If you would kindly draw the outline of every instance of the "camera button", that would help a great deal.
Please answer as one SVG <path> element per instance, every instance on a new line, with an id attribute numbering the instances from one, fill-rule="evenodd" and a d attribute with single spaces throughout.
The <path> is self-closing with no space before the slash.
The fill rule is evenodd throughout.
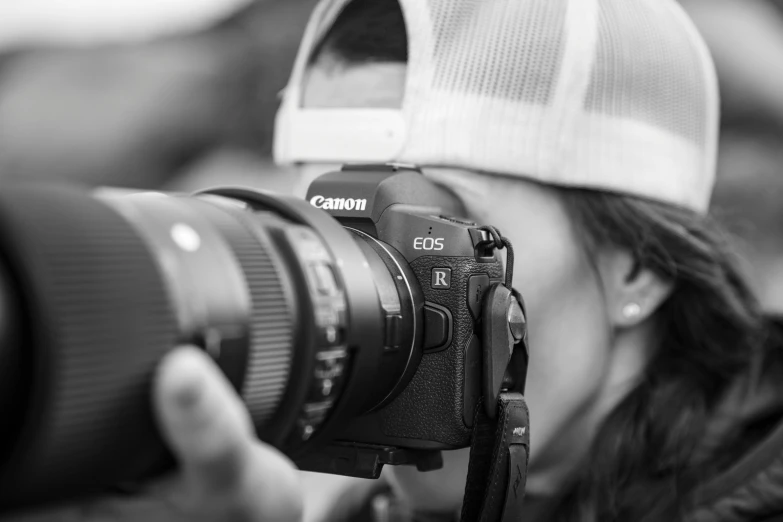
<path id="1" fill-rule="evenodd" d="M 447 348 L 451 341 L 452 332 L 451 315 L 450 311 L 444 307 L 430 303 L 426 303 L 424 309 L 424 351 L 430 353 L 435 352 Z"/>
<path id="2" fill-rule="evenodd" d="M 384 346 L 387 351 L 392 350 L 396 350 L 400 348 L 402 343 L 401 339 L 403 335 L 401 330 L 402 326 L 403 318 L 401 315 L 388 315 L 385 319 L 385 339 Z"/>
<path id="3" fill-rule="evenodd" d="M 461 225 L 473 227 L 478 226 L 477 223 L 464 218 L 454 217 L 450 216 L 440 215 L 439 218 L 443 220 L 447 221 Z"/>

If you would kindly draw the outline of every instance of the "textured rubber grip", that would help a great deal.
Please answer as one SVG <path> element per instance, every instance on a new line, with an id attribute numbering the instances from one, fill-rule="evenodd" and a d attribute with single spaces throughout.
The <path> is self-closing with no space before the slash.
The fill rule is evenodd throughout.
<path id="1" fill-rule="evenodd" d="M 83 493 L 140 473 L 158 458 L 163 448 L 154 426 L 149 396 L 154 369 L 163 354 L 174 346 L 178 332 L 161 275 L 146 245 L 130 225 L 114 211 L 81 189 L 46 186 L 11 186 L 0 191 L 0 252 L 9 266 L 16 292 L 22 303 L 26 337 L 22 348 L 32 374 L 25 379 L 26 389 L 19 390 L 19 400 L 27 401 L 24 426 L 0 425 L 0 430 L 17 430 L 10 463 L 0 468 L 0 507 Z"/>

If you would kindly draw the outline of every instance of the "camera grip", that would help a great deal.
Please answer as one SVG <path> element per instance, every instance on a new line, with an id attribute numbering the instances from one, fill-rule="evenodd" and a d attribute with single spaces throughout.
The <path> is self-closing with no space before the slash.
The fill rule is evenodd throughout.
<path id="1" fill-rule="evenodd" d="M 421 286 L 426 302 L 448 309 L 451 315 L 451 342 L 446 348 L 433 353 L 424 353 L 418 369 L 407 387 L 390 403 L 381 410 L 359 418 L 341 438 L 347 440 L 364 441 L 424 449 L 445 449 L 465 447 L 470 443 L 471 427 L 464 417 L 466 380 L 481 379 L 480 372 L 466 373 L 466 353 L 474 335 L 476 318 L 472 315 L 468 300 L 468 293 L 485 292 L 470 284 L 470 276 L 487 275 L 486 281 L 501 281 L 503 276 L 502 266 L 499 261 L 483 263 L 469 257 L 448 257 L 426 256 L 412 261 L 411 266 Z M 433 269 L 451 270 L 448 288 L 434 288 Z M 467 383 L 473 385 L 478 393 L 481 383 Z"/>

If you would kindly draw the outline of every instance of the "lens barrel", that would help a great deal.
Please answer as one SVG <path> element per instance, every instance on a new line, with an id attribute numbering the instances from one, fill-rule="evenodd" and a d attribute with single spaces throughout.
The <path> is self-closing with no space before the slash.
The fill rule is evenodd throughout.
<path id="1" fill-rule="evenodd" d="M 0 509 L 100 492 L 107 487 L 144 478 L 163 469 L 169 461 L 151 414 L 150 391 L 157 363 L 171 348 L 184 343 L 199 345 L 211 355 L 244 399 L 260 436 L 294 456 L 335 436 L 345 421 L 383 403 L 404 387 L 421 358 L 421 293 L 409 268 L 390 247 L 349 234 L 337 221 L 303 201 L 236 189 L 220 189 L 194 198 L 155 194 L 129 195 L 92 194 L 76 188 L 21 185 L 0 192 L 0 264 L 6 275 L 2 302 L 13 311 L 0 318 L 5 341 L 0 356 L 0 400 L 5 420 L 0 426 Z"/>

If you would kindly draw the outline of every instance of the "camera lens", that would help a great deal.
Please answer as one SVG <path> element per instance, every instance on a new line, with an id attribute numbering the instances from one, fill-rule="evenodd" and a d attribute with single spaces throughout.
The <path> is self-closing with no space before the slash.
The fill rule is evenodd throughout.
<path id="1" fill-rule="evenodd" d="M 406 385 L 421 358 L 421 293 L 409 268 L 390 247 L 354 231 L 347 231 L 328 215 L 299 200 L 240 190 L 218 190 L 195 197 L 177 197 L 158 194 L 92 194 L 72 188 L 31 186 L 7 187 L 0 196 L 0 253 L 2 302 L 15 312 L 0 318 L 3 344 L 0 353 L 0 404 L 5 418 L 0 428 L 0 508 L 97 492 L 111 485 L 141 479 L 164 468 L 168 458 L 153 421 L 149 395 L 156 365 L 165 353 L 183 342 L 198 345 L 212 356 L 244 399 L 260 436 L 294 456 L 335 435 L 345 420 L 384 404 Z"/>

